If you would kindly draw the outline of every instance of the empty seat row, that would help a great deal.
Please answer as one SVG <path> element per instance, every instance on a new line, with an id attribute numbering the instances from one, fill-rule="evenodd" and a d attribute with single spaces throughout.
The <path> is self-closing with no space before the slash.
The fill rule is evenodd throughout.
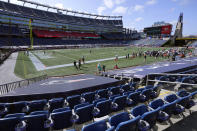
<path id="1" fill-rule="evenodd" d="M 83 127 L 82 131 L 90 131 L 93 129 L 96 131 L 114 130 L 119 131 L 137 131 L 135 130 L 145 131 L 150 129 L 154 127 L 156 123 L 157 122 L 162 123 L 160 122 L 168 121 L 172 115 L 177 115 L 183 113 L 185 110 L 185 108 L 189 109 L 187 106 L 187 104 L 191 105 L 188 107 L 191 107 L 195 105 L 192 99 L 187 99 L 186 101 L 182 101 L 182 100 L 185 96 L 189 96 L 196 95 L 197 93 L 197 92 L 191 93 L 189 93 L 185 91 L 181 91 L 176 94 L 178 95 L 172 94 L 171 94 L 165 97 L 164 100 L 160 99 L 158 99 L 154 100 L 149 103 L 149 107 L 143 104 L 135 107 L 130 111 L 130 115 L 128 112 L 122 112 L 112 116 L 109 119 L 110 126 L 107 126 L 106 121 L 103 120 L 101 121 L 90 124 Z"/>

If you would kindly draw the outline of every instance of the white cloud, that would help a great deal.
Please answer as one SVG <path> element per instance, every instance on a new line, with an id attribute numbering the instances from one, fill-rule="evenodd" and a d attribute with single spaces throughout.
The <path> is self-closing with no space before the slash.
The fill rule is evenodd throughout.
<path id="1" fill-rule="evenodd" d="M 192 0 L 171 0 L 174 2 L 178 2 L 180 6 L 181 5 L 186 5 Z"/>
<path id="2" fill-rule="evenodd" d="M 106 8 L 107 7 L 101 6 L 97 8 L 97 11 L 100 16 L 105 9 L 106 11 Z"/>
<path id="3" fill-rule="evenodd" d="M 134 20 L 137 22 L 139 22 L 143 20 L 143 18 L 141 17 L 139 17 Z"/>
<path id="4" fill-rule="evenodd" d="M 116 5 L 117 4 L 121 4 L 125 2 L 125 0 L 115 0 Z"/>
<path id="5" fill-rule="evenodd" d="M 113 0 L 104 0 L 104 5 L 108 8 L 113 8 L 114 5 Z"/>
<path id="6" fill-rule="evenodd" d="M 135 5 L 134 7 L 134 11 L 135 11 L 139 12 L 137 11 L 141 12 L 144 11 L 144 6 L 142 5 Z"/>
<path id="7" fill-rule="evenodd" d="M 55 7 L 62 9 L 64 8 L 62 3 L 59 3 L 55 4 Z"/>
<path id="8" fill-rule="evenodd" d="M 125 14 L 126 13 L 128 8 L 127 7 L 120 6 L 116 7 L 113 11 L 113 13 L 121 14 Z"/>
<path id="9" fill-rule="evenodd" d="M 157 3 L 157 0 L 149 0 L 145 3 L 148 5 L 153 5 Z"/>

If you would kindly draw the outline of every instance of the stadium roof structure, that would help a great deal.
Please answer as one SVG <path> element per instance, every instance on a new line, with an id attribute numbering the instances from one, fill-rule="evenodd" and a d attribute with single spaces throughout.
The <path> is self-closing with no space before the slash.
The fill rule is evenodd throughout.
<path id="1" fill-rule="evenodd" d="M 112 20 L 117 19 L 122 20 L 122 16 L 110 16 L 100 15 L 88 13 L 76 11 L 72 11 L 67 9 L 63 9 L 51 6 L 44 4 L 42 4 L 35 2 L 27 0 L 17 0 L 23 2 L 24 2 L 23 5 L 24 7 L 25 3 L 33 4 L 36 5 L 36 9 L 38 6 L 45 7 L 46 7 L 48 12 L 49 9 L 54 9 L 58 11 L 58 12 L 61 11 L 65 12 L 67 15 L 67 13 L 71 13 L 75 15 L 77 14 L 82 16 L 83 17 L 85 16 L 83 15 L 96 19 L 106 19 L 110 20 L 108 19 Z"/>

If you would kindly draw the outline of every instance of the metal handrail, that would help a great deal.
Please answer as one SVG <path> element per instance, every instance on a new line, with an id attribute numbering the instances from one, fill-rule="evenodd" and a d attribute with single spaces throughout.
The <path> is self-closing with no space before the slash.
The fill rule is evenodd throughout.
<path id="1" fill-rule="evenodd" d="M 16 89 L 17 88 L 24 87 L 22 86 L 27 86 L 38 81 L 40 81 L 48 78 L 48 76 L 47 75 L 44 75 L 37 77 L 23 80 L 14 82 L 1 85 L 0 86 L 0 95 L 6 94 Z"/>

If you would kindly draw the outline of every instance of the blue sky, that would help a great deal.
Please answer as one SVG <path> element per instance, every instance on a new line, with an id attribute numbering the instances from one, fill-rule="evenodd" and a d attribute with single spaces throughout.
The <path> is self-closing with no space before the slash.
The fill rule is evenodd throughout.
<path id="1" fill-rule="evenodd" d="M 124 27 L 130 28 L 134 28 L 138 30 L 142 30 L 145 27 L 151 26 L 154 22 L 161 21 L 163 21 L 171 23 L 175 26 L 179 16 L 180 12 L 184 12 L 184 25 L 183 34 L 186 35 L 197 35 L 197 14 L 196 16 L 197 8 L 197 0 L 30 0 L 37 2 L 54 6 L 61 8 L 65 8 L 67 9 L 86 12 L 95 14 L 108 15 L 119 15 L 123 16 L 123 19 Z M 11 0 L 11 2 L 16 3 L 18 3 L 17 0 Z M 27 6 L 31 6 L 33 5 L 29 5 Z"/>

